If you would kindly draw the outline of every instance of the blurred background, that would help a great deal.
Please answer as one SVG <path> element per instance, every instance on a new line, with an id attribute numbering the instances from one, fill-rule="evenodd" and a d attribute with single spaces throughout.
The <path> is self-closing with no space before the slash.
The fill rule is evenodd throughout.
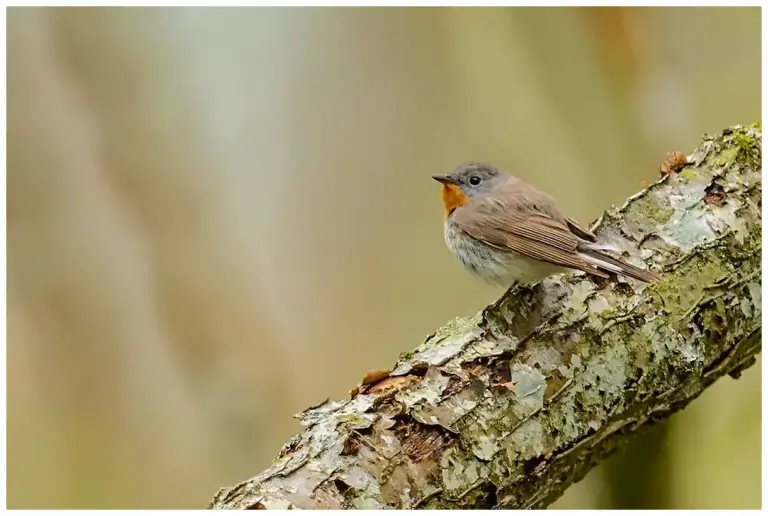
<path id="1" fill-rule="evenodd" d="M 467 275 L 444 247 L 439 187 L 430 177 L 468 159 L 487 160 L 554 194 L 569 213 L 586 224 L 654 179 L 667 151 L 693 151 L 702 134 L 761 120 L 760 8 L 221 8 L 11 8 L 7 10 L 8 360 L 7 503 L 10 508 L 204 508 L 220 486 L 232 485 L 262 471 L 299 426 L 291 415 L 326 397 L 342 398 L 368 370 L 388 367 L 451 317 L 473 315 L 502 293 Z M 554 505 L 558 508 L 760 508 L 760 368 L 758 364 L 737 381 L 724 378 L 689 407 L 592 472 Z"/>

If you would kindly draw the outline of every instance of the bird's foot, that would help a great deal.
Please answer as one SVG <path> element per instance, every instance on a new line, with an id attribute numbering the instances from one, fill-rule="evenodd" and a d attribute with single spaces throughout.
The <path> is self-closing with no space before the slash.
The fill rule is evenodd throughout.
<path id="1" fill-rule="evenodd" d="M 502 299 L 507 297 L 514 289 L 520 285 L 520 282 L 516 282 L 518 281 L 514 282 L 510 285 L 510 286 L 505 292 L 502 297 Z"/>

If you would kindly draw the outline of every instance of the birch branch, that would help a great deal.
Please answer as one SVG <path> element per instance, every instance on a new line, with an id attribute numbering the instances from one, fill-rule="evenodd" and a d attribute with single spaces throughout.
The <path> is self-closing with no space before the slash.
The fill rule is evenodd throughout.
<path id="1" fill-rule="evenodd" d="M 218 492 L 208 508 L 368 508 L 544 508 L 625 441 L 629 435 L 680 410 L 721 376 L 735 376 L 754 363 L 761 347 L 761 128 L 736 126 L 715 137 L 706 137 L 690 156 L 669 155 L 660 180 L 629 199 L 623 206 L 606 211 L 593 228 L 599 239 L 624 250 L 623 259 L 642 260 L 664 274 L 663 280 L 648 287 L 625 278 L 593 279 L 580 273 L 554 276 L 534 285 L 519 287 L 472 318 L 453 320 L 411 352 L 403 353 L 391 373 L 367 381 L 350 400 L 323 403 L 298 415 L 306 429 L 286 444 L 273 464 L 257 476 Z"/>

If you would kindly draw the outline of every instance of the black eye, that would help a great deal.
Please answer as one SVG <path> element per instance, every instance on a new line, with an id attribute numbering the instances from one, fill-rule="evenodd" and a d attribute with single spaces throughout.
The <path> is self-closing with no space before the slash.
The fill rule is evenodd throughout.
<path id="1" fill-rule="evenodd" d="M 481 178 L 478 176 L 471 176 L 469 180 L 470 185 L 475 186 L 479 185 L 481 182 Z"/>

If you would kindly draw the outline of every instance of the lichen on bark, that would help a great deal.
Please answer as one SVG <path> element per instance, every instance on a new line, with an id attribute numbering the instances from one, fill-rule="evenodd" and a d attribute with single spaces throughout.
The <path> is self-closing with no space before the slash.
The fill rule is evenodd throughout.
<path id="1" fill-rule="evenodd" d="M 474 317 L 453 320 L 412 351 L 404 353 L 387 378 L 344 401 L 327 401 L 298 415 L 306 429 L 287 444 L 271 466 L 253 478 L 217 493 L 209 508 L 544 508 L 634 432 L 681 409 L 721 376 L 735 376 L 754 363 L 761 344 L 761 128 L 757 125 L 732 127 L 716 137 L 705 137 L 683 170 L 665 176 L 618 207 L 608 211 L 592 226 L 599 239 L 616 247 L 624 259 L 662 272 L 662 280 L 647 286 L 622 277 L 604 281 L 576 273 L 551 277 L 533 285 L 518 287 Z"/>

